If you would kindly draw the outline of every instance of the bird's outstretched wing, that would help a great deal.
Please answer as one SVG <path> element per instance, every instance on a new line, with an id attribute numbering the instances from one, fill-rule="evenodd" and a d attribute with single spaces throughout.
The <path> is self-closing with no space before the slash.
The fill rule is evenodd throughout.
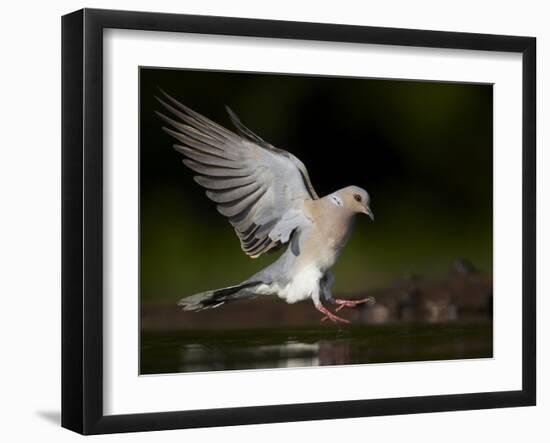
<path id="1" fill-rule="evenodd" d="M 182 162 L 198 174 L 194 180 L 206 189 L 206 195 L 217 204 L 218 211 L 229 219 L 239 238 L 244 252 L 254 258 L 288 241 L 293 231 L 308 221 L 301 209 L 305 200 L 319 198 L 311 184 L 307 170 L 300 160 L 288 152 L 271 146 L 243 125 L 232 111 L 227 110 L 240 135 L 232 132 L 185 106 L 162 91 L 163 97 L 157 99 L 171 116 L 156 112 L 170 127 L 162 128 L 180 142 L 173 147 L 186 157 Z"/>

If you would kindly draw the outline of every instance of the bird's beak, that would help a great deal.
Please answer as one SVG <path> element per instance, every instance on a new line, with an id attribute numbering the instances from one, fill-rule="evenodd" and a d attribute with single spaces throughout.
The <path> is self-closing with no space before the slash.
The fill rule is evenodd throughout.
<path id="1" fill-rule="evenodd" d="M 374 220 L 374 215 L 372 211 L 368 205 L 366 205 L 363 209 L 363 211 L 362 212 L 370 217 L 373 222 Z"/>

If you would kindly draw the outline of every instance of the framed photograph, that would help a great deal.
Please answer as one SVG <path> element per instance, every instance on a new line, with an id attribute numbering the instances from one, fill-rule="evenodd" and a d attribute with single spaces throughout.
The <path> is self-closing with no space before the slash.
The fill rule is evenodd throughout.
<path id="1" fill-rule="evenodd" d="M 62 17 L 62 171 L 63 199 L 62 426 L 83 434 L 92 434 L 535 405 L 536 398 L 535 285 L 535 81 L 536 39 L 523 37 L 199 16 L 84 9 Z"/>

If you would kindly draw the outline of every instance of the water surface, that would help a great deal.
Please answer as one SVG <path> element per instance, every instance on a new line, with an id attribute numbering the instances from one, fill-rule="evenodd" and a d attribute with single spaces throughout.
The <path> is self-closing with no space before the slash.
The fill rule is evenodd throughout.
<path id="1" fill-rule="evenodd" d="M 476 323 L 454 323 L 434 324 L 402 323 L 383 325 L 360 325 L 355 326 L 284 329 L 264 329 L 220 331 L 143 332 L 141 338 L 141 374 L 150 374 L 295 367 L 397 362 L 481 358 L 491 358 L 493 352 L 492 322 Z"/>

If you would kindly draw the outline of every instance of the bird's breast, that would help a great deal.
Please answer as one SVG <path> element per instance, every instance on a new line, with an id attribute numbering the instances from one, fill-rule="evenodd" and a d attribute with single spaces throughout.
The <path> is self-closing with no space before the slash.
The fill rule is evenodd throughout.
<path id="1" fill-rule="evenodd" d="M 303 257 L 303 262 L 313 262 L 323 273 L 334 265 L 346 243 L 351 233 L 351 223 L 341 223 L 337 225 L 326 223 L 318 223 L 313 229 L 305 244 L 303 249 L 305 253 Z"/>

